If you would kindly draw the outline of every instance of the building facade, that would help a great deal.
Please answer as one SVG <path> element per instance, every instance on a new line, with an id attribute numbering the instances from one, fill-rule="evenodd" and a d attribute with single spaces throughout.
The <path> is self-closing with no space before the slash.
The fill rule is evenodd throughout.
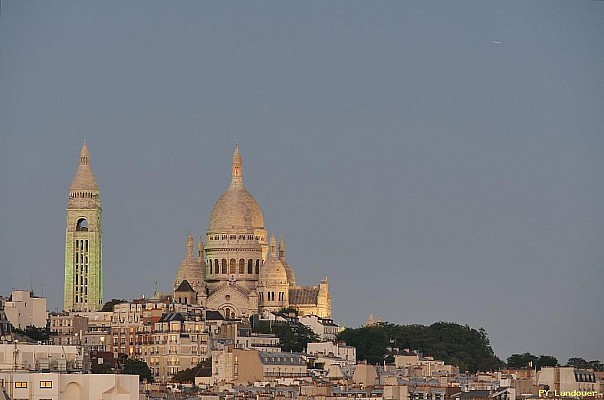
<path id="1" fill-rule="evenodd" d="M 96 311 L 101 309 L 103 305 L 102 246 L 102 210 L 100 204 L 100 192 L 90 164 L 90 155 L 85 142 L 80 153 L 79 165 L 69 191 L 69 197 L 67 210 L 64 274 L 64 311 Z"/>
<path id="2" fill-rule="evenodd" d="M 228 188 L 218 199 L 212 211 L 206 234 L 205 248 L 200 239 L 195 256 L 192 234 L 187 241 L 187 253 L 178 270 L 174 285 L 175 297 L 188 301 L 194 298 L 196 302 L 210 309 L 220 310 L 226 318 L 248 317 L 265 311 L 278 311 L 283 308 L 294 307 L 302 314 L 313 314 L 323 318 L 331 318 L 331 303 L 327 278 L 318 285 L 312 286 L 298 286 L 292 267 L 287 263 L 285 256 L 285 242 L 281 240 L 278 247 L 274 236 L 268 241 L 262 212 L 259 205 L 244 185 L 241 153 L 236 145 L 231 164 L 231 182 Z M 195 292 L 195 297 L 187 294 L 188 286 L 181 283 L 186 280 Z"/>
<path id="3" fill-rule="evenodd" d="M 138 376 L 134 375 L 100 374 L 73 374 L 50 372 L 51 373 L 5 372 L 0 372 L 0 387 L 4 387 L 6 392 L 11 399 L 44 400 L 95 400 L 99 399 L 108 400 L 139 400 L 139 387 Z"/>
<path id="4" fill-rule="evenodd" d="M 38 328 L 42 328 L 46 326 L 48 316 L 47 307 L 47 299 L 33 295 L 33 292 L 20 290 L 16 290 L 12 292 L 9 300 L 4 302 L 4 311 L 9 321 L 15 328 L 24 329 L 29 326 L 33 326 Z"/>

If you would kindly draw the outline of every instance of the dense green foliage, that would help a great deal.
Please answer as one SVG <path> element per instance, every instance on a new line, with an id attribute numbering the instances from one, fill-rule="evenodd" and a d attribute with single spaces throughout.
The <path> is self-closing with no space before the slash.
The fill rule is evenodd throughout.
<path id="1" fill-rule="evenodd" d="M 195 383 L 195 376 L 211 376 L 211 367 L 212 363 L 211 358 L 209 358 L 195 366 L 195 367 L 190 368 L 180 371 L 172 377 L 172 382 L 181 383 Z"/>
<path id="2" fill-rule="evenodd" d="M 572 357 L 567 361 L 567 366 L 571 366 L 580 369 L 592 369 L 596 371 L 604 371 L 604 363 L 602 363 L 598 360 L 586 361 L 585 359 L 577 357 Z"/>
<path id="3" fill-rule="evenodd" d="M 95 362 L 91 363 L 91 371 L 89 371 L 93 374 L 109 374 L 113 373 L 111 366 L 107 363 L 103 363 L 99 364 Z"/>
<path id="4" fill-rule="evenodd" d="M 285 352 L 304 352 L 308 343 L 318 341 L 318 336 L 308 327 L 302 324 L 270 324 L 263 321 L 254 329 L 258 332 L 275 334 L 279 337 L 281 349 Z"/>
<path id="5" fill-rule="evenodd" d="M 45 342 L 49 340 L 50 335 L 50 331 L 49 327 L 39 328 L 32 326 L 27 326 L 25 330 L 17 328 L 13 328 L 13 332 L 23 335 L 27 336 L 33 340 L 38 341 Z"/>
<path id="6" fill-rule="evenodd" d="M 146 362 L 129 358 L 125 362 L 123 370 L 123 374 L 134 375 L 139 375 L 139 382 L 153 382 L 154 380 L 152 373 Z"/>
<path id="7" fill-rule="evenodd" d="M 346 329 L 338 335 L 338 339 L 357 348 L 357 358 L 375 364 L 391 360 L 389 348 L 412 349 L 459 367 L 461 371 L 484 371 L 495 370 L 503 366 L 503 362 L 495 356 L 486 333 L 482 327 L 478 330 L 470 327 L 448 322 L 438 322 L 429 326 L 419 325 L 400 325 L 385 323 L 353 329 Z"/>
<path id="8" fill-rule="evenodd" d="M 106 312 L 112 312 L 113 310 L 114 305 L 124 303 L 128 302 L 126 301 L 128 300 L 120 299 L 115 299 L 115 298 L 105 303 L 102 308 L 101 311 Z"/>
<path id="9" fill-rule="evenodd" d="M 507 358 L 507 366 L 510 368 L 534 368 L 539 370 L 543 367 L 551 366 L 555 366 L 559 365 L 557 360 L 554 356 L 543 355 L 537 356 L 527 352 L 522 354 L 514 354 Z"/>

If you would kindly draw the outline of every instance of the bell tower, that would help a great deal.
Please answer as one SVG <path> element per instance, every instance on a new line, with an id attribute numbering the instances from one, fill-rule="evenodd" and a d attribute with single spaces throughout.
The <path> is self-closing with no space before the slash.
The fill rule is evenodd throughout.
<path id="1" fill-rule="evenodd" d="M 69 196 L 67 208 L 67 217 L 65 251 L 64 311 L 94 311 L 99 310 L 103 307 L 102 268 L 102 210 L 100 204 L 100 192 L 90 165 L 90 155 L 85 142 L 80 152 L 79 165 L 69 191 Z"/>

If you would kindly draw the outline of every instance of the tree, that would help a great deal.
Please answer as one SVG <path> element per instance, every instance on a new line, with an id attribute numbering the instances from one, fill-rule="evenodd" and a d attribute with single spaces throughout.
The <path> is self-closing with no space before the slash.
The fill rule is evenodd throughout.
<path id="1" fill-rule="evenodd" d="M 577 369 L 592 369 L 595 371 L 604 371 L 604 364 L 599 361 L 600 360 L 586 361 L 585 359 L 578 357 L 573 357 L 568 360 L 566 366 L 573 367 Z"/>
<path id="2" fill-rule="evenodd" d="M 139 382 L 143 382 L 145 381 L 149 382 L 153 382 L 154 378 L 151 371 L 146 362 L 139 360 L 128 358 L 125 363 L 123 370 L 123 374 L 134 375 L 139 375 Z"/>
<path id="3" fill-rule="evenodd" d="M 530 353 L 526 352 L 522 354 L 512 354 L 507 360 L 507 364 L 508 368 L 521 369 L 523 368 L 536 367 L 536 362 L 540 358 Z"/>
<path id="4" fill-rule="evenodd" d="M 178 383 L 195 383 L 195 376 L 211 376 L 211 358 L 209 358 L 194 366 L 196 367 L 189 368 L 179 372 L 172 377 L 171 381 Z"/>
<path id="5" fill-rule="evenodd" d="M 279 338 L 281 349 L 285 352 L 300 352 L 304 351 L 308 343 L 319 341 L 318 335 L 308 327 L 302 324 L 285 324 L 281 323 L 277 324 L 273 324 L 262 321 L 258 326 L 257 331 L 261 333 L 271 333 L 277 335 Z"/>
<path id="6" fill-rule="evenodd" d="M 50 334 L 50 330 L 48 326 L 43 328 L 39 328 L 34 326 L 27 326 L 24 330 L 12 327 L 13 332 L 27 336 L 35 341 L 39 341 L 44 342 L 49 340 Z"/>
<path id="7" fill-rule="evenodd" d="M 127 301 L 128 300 L 120 299 L 115 299 L 115 298 L 109 301 L 104 304 L 101 311 L 106 312 L 112 312 L 115 305 L 117 304 L 126 303 Z"/>
<path id="8" fill-rule="evenodd" d="M 483 371 L 496 370 L 504 364 L 500 359 L 496 357 L 484 329 L 478 330 L 470 327 L 448 322 L 438 322 L 429 326 L 419 325 L 396 325 L 388 322 L 354 329 L 346 329 L 338 335 L 337 339 L 357 348 L 357 357 L 372 364 L 379 364 L 388 360 L 391 354 L 388 349 L 393 347 L 413 349 L 459 367 L 461 371 Z"/>
<path id="9" fill-rule="evenodd" d="M 94 374 L 111 374 L 112 372 L 111 366 L 109 364 L 105 363 L 97 364 L 99 363 L 92 363 L 91 366 L 91 373 Z"/>
<path id="10" fill-rule="evenodd" d="M 544 367 L 554 367 L 559 365 L 558 362 L 557 358 L 553 356 L 544 355 L 540 355 L 538 360 L 537 361 L 537 369 L 540 369 L 539 370 Z"/>

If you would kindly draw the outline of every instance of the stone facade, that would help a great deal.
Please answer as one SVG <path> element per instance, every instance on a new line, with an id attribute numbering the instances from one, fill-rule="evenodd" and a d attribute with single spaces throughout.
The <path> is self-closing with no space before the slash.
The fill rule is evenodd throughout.
<path id="1" fill-rule="evenodd" d="M 197 293 L 197 303 L 211 309 L 220 310 L 226 318 L 236 318 L 245 317 L 265 311 L 277 311 L 283 308 L 294 307 L 303 315 L 313 314 L 323 318 L 331 318 L 331 303 L 327 278 L 315 286 L 298 286 L 293 270 L 285 259 L 285 242 L 281 240 L 277 249 L 276 241 L 274 237 L 268 242 L 262 211 L 254 198 L 245 187 L 242 174 L 242 159 L 237 145 L 232 158 L 230 185 L 217 201 L 211 214 L 206 236 L 205 250 L 201 240 L 198 246 L 198 255 L 194 258 L 192 235 L 188 238 L 186 256 L 178 270 L 174 285 L 175 292 L 185 279 Z"/>
<path id="2" fill-rule="evenodd" d="M 78 168 L 70 188 L 67 210 L 67 219 L 65 249 L 64 279 L 64 311 L 96 311 L 101 309 L 103 305 L 102 248 L 102 210 L 100 204 L 100 192 L 90 164 L 90 155 L 85 142 L 80 153 L 80 160 Z"/>

